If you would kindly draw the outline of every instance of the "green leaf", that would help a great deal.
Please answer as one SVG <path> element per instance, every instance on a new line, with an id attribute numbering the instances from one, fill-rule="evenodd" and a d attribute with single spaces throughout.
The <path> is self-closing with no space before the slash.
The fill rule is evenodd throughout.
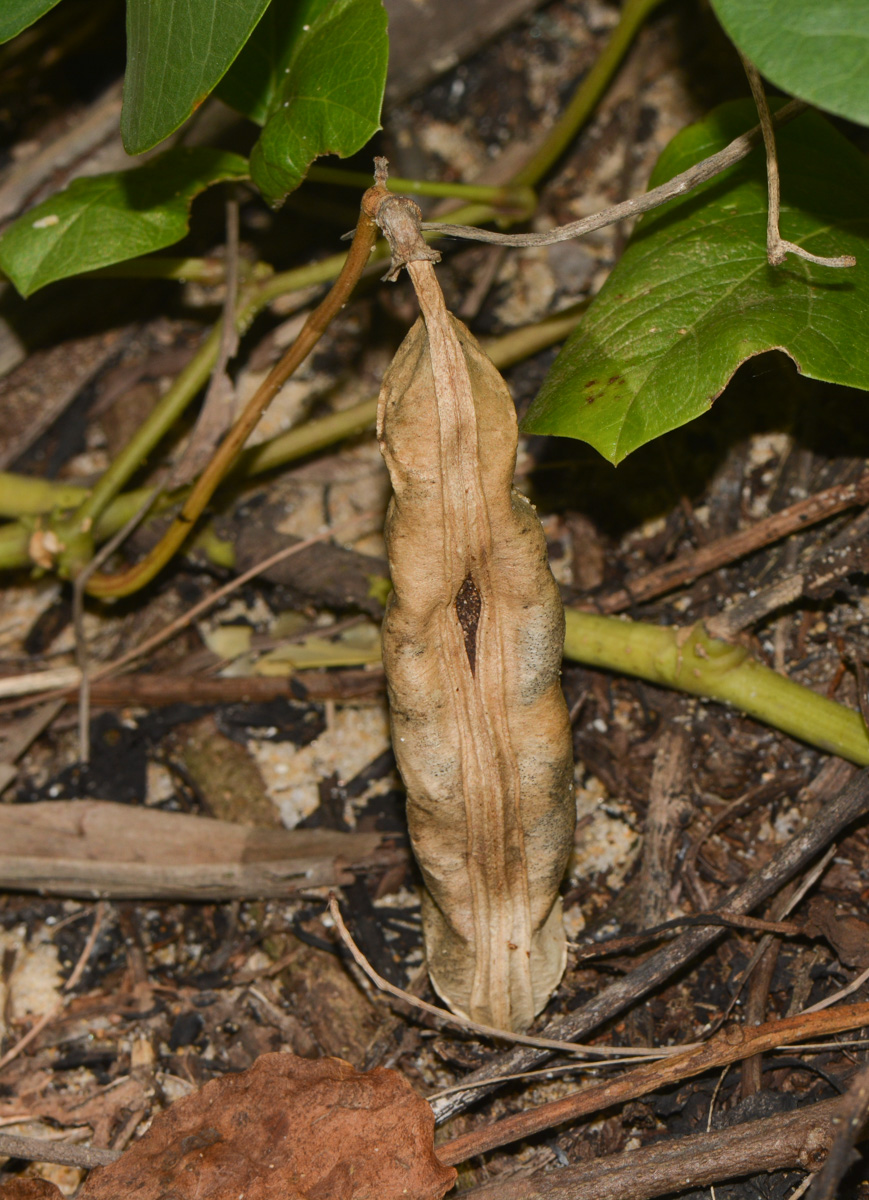
<path id="1" fill-rule="evenodd" d="M 766 258 L 766 181 L 762 149 L 686 197 L 674 200 L 642 218 L 625 252 L 553 366 L 523 425 L 528 432 L 568 436 L 587 441 L 613 463 L 660 435 L 695 418 L 709 408 L 743 361 L 775 347 L 789 353 L 802 373 L 817 379 L 869 390 L 869 166 L 863 156 L 820 115 L 808 113 L 776 132 L 783 190 L 782 235 L 818 255 L 855 254 L 858 266 L 842 270 L 814 265 L 790 255 L 782 267 L 769 267 Z M 650 182 L 654 187 L 720 149 L 757 120 L 751 101 L 722 105 L 705 120 L 680 132 L 663 152 Z"/>
<path id="2" fill-rule="evenodd" d="M 344 157 L 358 151 L 378 129 L 388 58 L 386 15 L 380 0 L 308 0 L 306 7 L 307 20 L 301 25 L 281 84 L 272 102 L 272 111 L 251 156 L 251 176 L 269 202 L 278 203 L 301 183 L 311 162 L 320 155 L 331 153 Z"/>
<path id="3" fill-rule="evenodd" d="M 270 0 L 127 0 L 127 61 L 121 127 L 124 145 L 129 154 L 138 154 L 156 145 L 180 126 L 211 92 L 233 62 L 266 9 Z"/>
<path id="4" fill-rule="evenodd" d="M 247 178 L 249 166 L 243 156 L 203 147 L 191 149 L 173 148 L 140 168 L 73 180 L 69 187 L 33 208 L 9 227 L 0 240 L 0 265 L 22 295 L 27 296 L 50 282 L 149 253 L 179 241 L 187 233 L 191 201 L 208 186 L 223 180 Z"/>
<path id="5" fill-rule="evenodd" d="M 731 39 L 772 83 L 784 90 L 834 113 L 869 125 L 869 9 L 866 0 L 761 0 L 712 0 L 716 14 Z"/>
<path id="6" fill-rule="evenodd" d="M 302 42 L 308 38 L 303 26 L 312 24 L 324 8 L 328 8 L 333 0 L 298 0 L 294 3 L 282 3 L 275 1 L 269 7 L 239 55 L 217 87 L 216 94 L 225 102 L 261 126 L 278 105 L 278 95 L 284 84 L 287 70 Z"/>
<path id="7" fill-rule="evenodd" d="M 60 0 L 0 0 L 1 9 L 0 14 L 0 43 L 8 41 L 37 20 L 57 4 Z"/>

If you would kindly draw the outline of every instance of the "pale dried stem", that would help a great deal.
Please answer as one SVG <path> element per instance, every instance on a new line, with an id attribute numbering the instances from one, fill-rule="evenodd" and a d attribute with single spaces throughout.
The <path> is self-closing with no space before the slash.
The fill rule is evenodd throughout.
<path id="1" fill-rule="evenodd" d="M 503 234 L 471 227 L 427 222 L 420 227 L 425 231 L 512 247 L 543 246 L 583 236 L 593 231 L 657 208 L 671 199 L 686 194 L 741 161 L 762 141 L 763 133 L 759 125 L 732 141 L 728 146 L 659 186 L 641 195 L 546 233 L 518 234 Z M 801 100 L 792 100 L 775 114 L 772 120 L 777 128 L 807 111 L 808 105 Z"/>
<path id="2" fill-rule="evenodd" d="M 377 988 L 417 1009 L 430 1015 L 449 1025 L 467 1030 L 485 1037 L 592 1058 L 605 1059 L 652 1061 L 682 1053 L 696 1047 L 699 1043 L 670 1047 L 657 1048 L 636 1046 L 628 1047 L 593 1046 L 520 1034 L 479 1024 L 461 1015 L 430 1004 L 391 983 L 379 975 L 356 944 L 341 915 L 336 895 L 330 894 L 329 910 L 338 933 L 357 964 Z"/>
<path id="3" fill-rule="evenodd" d="M 831 257 L 816 256 L 794 243 L 782 238 L 780 231 L 781 191 L 773 122 L 761 77 L 753 63 L 739 51 L 757 109 L 765 149 L 768 192 L 767 254 L 770 265 L 781 266 L 789 252 L 818 265 L 837 268 L 854 267 L 857 259 L 850 255 Z"/>

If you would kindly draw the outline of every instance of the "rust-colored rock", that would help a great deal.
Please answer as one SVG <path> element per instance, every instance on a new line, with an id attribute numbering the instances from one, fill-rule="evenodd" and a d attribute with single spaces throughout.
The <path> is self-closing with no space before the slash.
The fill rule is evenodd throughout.
<path id="1" fill-rule="evenodd" d="M 214 1080 L 156 1117 L 149 1131 L 114 1164 L 94 1171 L 81 1191 L 82 1200 L 232 1200 L 244 1195 L 244 1200 L 438 1200 L 455 1183 L 456 1171 L 440 1163 L 433 1150 L 434 1118 L 430 1107 L 396 1071 L 381 1068 L 362 1074 L 339 1058 L 312 1060 L 276 1053 L 261 1056 L 249 1071 Z M 48 1193 L 16 1196 L 13 1200 L 51 1200 Z"/>
<path id="2" fill-rule="evenodd" d="M 63 1194 L 54 1183 L 47 1180 L 30 1177 L 13 1179 L 0 1186 L 0 1200 L 64 1200 Z"/>

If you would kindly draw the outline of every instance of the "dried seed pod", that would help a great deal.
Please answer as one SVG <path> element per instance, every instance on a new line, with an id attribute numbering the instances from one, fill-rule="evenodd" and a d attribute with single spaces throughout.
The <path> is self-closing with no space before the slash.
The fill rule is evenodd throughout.
<path id="1" fill-rule="evenodd" d="M 408 265 L 424 313 L 404 340 L 382 384 L 377 431 L 394 488 L 386 532 L 394 588 L 384 621 L 383 644 L 396 757 L 407 789 L 410 836 L 424 878 L 423 925 L 430 976 L 438 992 L 454 1009 L 492 1027 L 522 1031 L 546 1003 L 564 971 L 566 948 L 558 889 L 572 845 L 574 824 L 572 747 L 568 717 L 559 681 L 565 621 L 557 586 L 549 570 L 544 535 L 531 503 L 512 489 L 518 438 L 514 406 L 503 379 L 465 326 L 447 312 L 430 261 L 412 261 Z"/>

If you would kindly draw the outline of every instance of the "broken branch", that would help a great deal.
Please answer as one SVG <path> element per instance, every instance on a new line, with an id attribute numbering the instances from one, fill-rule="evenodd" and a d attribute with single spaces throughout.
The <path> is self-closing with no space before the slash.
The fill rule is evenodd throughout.
<path id="1" fill-rule="evenodd" d="M 648 1200 L 652 1197 L 702 1188 L 728 1179 L 788 1168 L 816 1169 L 833 1144 L 841 1120 L 842 1100 L 834 1099 L 720 1130 L 672 1139 L 554 1171 L 494 1181 L 464 1193 L 468 1200 Z"/>

